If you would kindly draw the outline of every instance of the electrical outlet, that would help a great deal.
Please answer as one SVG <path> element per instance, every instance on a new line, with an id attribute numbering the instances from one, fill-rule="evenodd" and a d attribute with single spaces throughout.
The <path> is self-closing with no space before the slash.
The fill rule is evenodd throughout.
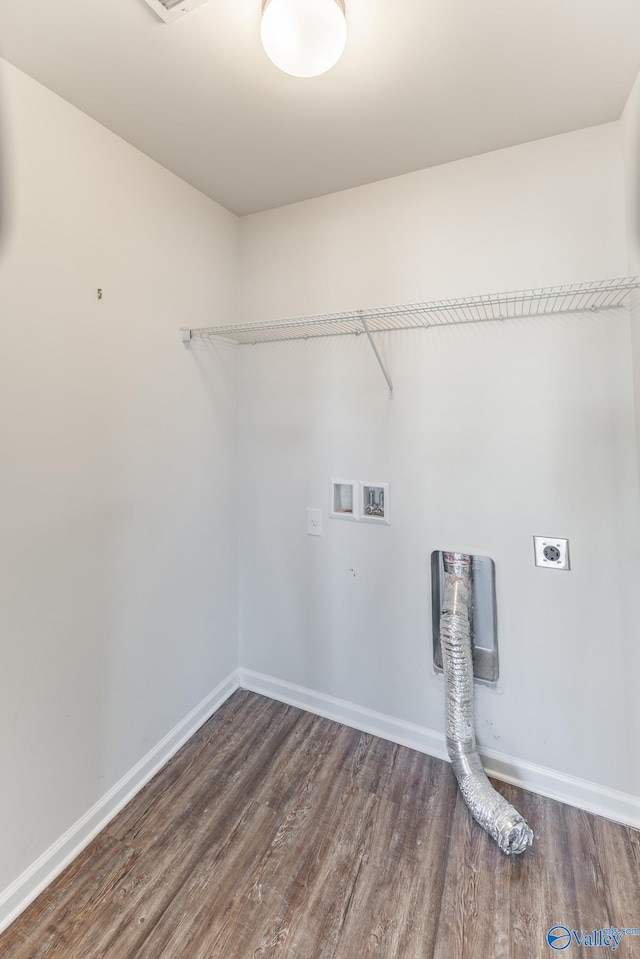
<path id="1" fill-rule="evenodd" d="M 322 514 L 320 509 L 316 508 L 307 508 L 307 534 L 312 535 L 322 535 Z"/>
<path id="2" fill-rule="evenodd" d="M 560 539 L 556 537 L 534 536 L 535 564 L 537 566 L 568 570 L 570 569 L 569 558 L 569 543 L 568 539 Z"/>

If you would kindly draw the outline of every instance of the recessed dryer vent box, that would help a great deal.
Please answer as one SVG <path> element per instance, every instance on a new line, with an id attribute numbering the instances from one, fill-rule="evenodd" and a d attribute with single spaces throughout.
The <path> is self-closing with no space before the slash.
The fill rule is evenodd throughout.
<path id="1" fill-rule="evenodd" d="M 390 507 L 389 496 L 390 488 L 388 483 L 376 482 L 360 482 L 360 520 L 368 522 L 390 524 Z"/>
<path id="2" fill-rule="evenodd" d="M 474 675 L 475 680 L 487 685 L 493 685 L 498 681 L 499 673 L 495 580 L 495 563 L 488 557 L 480 555 L 472 555 L 472 599 L 471 628 Z M 445 576 L 443 557 L 443 551 L 433 551 L 431 558 L 433 653 L 433 661 L 436 672 L 442 672 L 442 655 L 440 643 L 440 619 L 443 599 Z"/>
<path id="3" fill-rule="evenodd" d="M 358 482 L 354 480 L 343 480 L 331 479 L 331 496 L 330 517 L 336 518 L 356 520 L 359 518 L 358 513 Z"/>

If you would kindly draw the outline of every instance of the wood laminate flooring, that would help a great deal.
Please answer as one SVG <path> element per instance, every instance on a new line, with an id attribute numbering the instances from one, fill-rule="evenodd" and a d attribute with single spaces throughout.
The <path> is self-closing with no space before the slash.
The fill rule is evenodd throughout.
<path id="1" fill-rule="evenodd" d="M 527 818 L 535 833 L 535 845 L 523 855 L 508 859 L 470 817 L 447 763 L 240 689 L 0 938 L 1 959 L 361 959 L 541 959 L 557 955 L 547 942 L 547 931 L 557 923 L 580 932 L 609 927 L 640 927 L 640 834 L 632 829 L 501 783 L 498 788 Z M 640 936 L 626 936 L 614 955 L 629 959 L 640 956 Z M 590 949 L 573 942 L 563 956 L 610 956 L 606 945 Z"/>

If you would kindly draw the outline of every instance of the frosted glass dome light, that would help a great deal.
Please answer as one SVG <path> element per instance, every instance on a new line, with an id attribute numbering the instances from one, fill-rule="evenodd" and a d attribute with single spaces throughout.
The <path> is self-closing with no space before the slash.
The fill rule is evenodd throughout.
<path id="1" fill-rule="evenodd" d="M 328 71 L 338 62 L 345 48 L 347 35 L 344 0 L 263 0 L 261 30 L 261 37 L 264 49 L 271 61 L 282 71 L 297 77 L 313 77 Z"/>

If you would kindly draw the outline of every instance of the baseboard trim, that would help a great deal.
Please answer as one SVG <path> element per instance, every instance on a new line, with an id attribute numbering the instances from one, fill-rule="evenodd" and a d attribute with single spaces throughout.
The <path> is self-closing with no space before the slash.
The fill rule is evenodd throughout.
<path id="1" fill-rule="evenodd" d="M 261 673 L 241 668 L 239 672 L 239 683 L 241 687 L 308 711 L 427 754 L 448 761 L 444 733 L 424 727 Z M 480 751 L 486 771 L 492 777 L 617 822 L 640 829 L 640 798 L 499 752 L 487 749 Z"/>
<path id="2" fill-rule="evenodd" d="M 445 760 L 448 759 L 444 734 L 346 701 L 341 699 L 254 671 L 240 668 L 240 687 L 305 710 L 351 727 Z"/>
<path id="3" fill-rule="evenodd" d="M 0 895 L 0 932 L 7 928 L 24 910 L 88 844 L 216 711 L 239 686 L 239 672 L 237 668 L 225 678 L 96 803 L 9 886 Z"/>

